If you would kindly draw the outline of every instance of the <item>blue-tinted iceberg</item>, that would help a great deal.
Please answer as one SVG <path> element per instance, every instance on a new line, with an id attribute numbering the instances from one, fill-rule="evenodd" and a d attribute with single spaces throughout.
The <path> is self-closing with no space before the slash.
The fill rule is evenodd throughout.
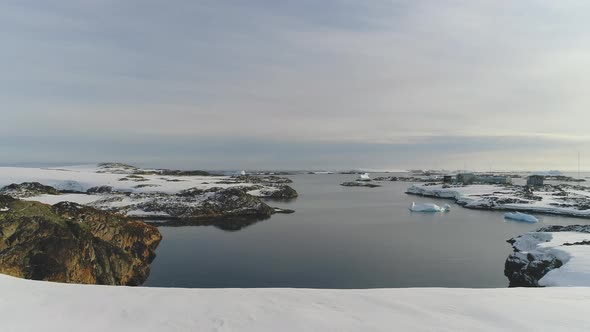
<path id="1" fill-rule="evenodd" d="M 505 219 L 510 219 L 510 220 L 526 222 L 531 223 L 536 223 L 540 221 L 536 218 L 536 217 L 532 215 L 519 212 L 513 212 L 509 213 L 506 213 L 504 216 Z"/>
<path id="2" fill-rule="evenodd" d="M 432 203 L 428 203 L 416 204 L 413 202 L 410 208 L 411 211 L 416 212 L 446 212 L 450 211 L 450 205 L 446 204 L 442 207 Z"/>

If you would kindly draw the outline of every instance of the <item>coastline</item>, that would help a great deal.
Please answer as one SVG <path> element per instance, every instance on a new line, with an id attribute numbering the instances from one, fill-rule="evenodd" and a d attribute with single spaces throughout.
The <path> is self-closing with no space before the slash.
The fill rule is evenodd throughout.
<path id="1" fill-rule="evenodd" d="M 406 194 L 418 196 L 451 200 L 464 208 L 484 210 L 513 211 L 536 213 L 590 219 L 590 208 L 580 209 L 583 203 L 585 208 L 586 202 L 590 202 L 590 187 L 585 193 L 563 184 L 564 191 L 561 186 L 552 186 L 548 185 L 542 188 L 548 191 L 533 191 L 533 195 L 527 196 L 522 193 L 526 187 L 513 185 L 509 186 L 493 185 L 477 185 L 458 186 L 430 185 L 426 184 L 418 185 L 414 184 L 406 190 Z M 569 192 L 580 196 L 582 203 L 565 200 L 578 197 L 568 197 Z M 567 203 L 562 203 L 560 199 Z"/>

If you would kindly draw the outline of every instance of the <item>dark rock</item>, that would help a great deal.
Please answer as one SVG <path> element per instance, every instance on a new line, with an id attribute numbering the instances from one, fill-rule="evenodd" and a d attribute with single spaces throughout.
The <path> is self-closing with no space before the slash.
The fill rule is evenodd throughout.
<path id="1" fill-rule="evenodd" d="M 590 233 L 590 225 L 569 225 L 565 226 L 557 225 L 553 225 L 549 226 L 543 227 L 537 230 L 537 232 L 573 232 L 586 233 Z"/>
<path id="2" fill-rule="evenodd" d="M 239 182 L 252 183 L 275 184 L 283 184 L 292 183 L 293 181 L 289 178 L 272 175 L 268 176 L 263 176 L 243 175 L 232 177 Z"/>
<path id="3" fill-rule="evenodd" d="M 530 254 L 526 254 L 519 252 L 515 252 L 508 257 L 505 263 L 504 275 L 509 279 L 509 287 L 540 287 L 538 282 L 546 274 L 553 269 L 561 267 L 564 264 L 559 260 L 557 258 L 543 255 L 541 256 L 537 256 Z"/>
<path id="4" fill-rule="evenodd" d="M 374 181 L 398 181 L 398 177 L 394 176 L 389 176 L 391 177 L 378 177 L 374 178 Z"/>
<path id="5" fill-rule="evenodd" d="M 108 163 L 102 163 L 98 165 L 100 169 L 96 172 L 99 173 L 108 173 L 125 174 L 129 174 L 138 170 L 138 168 L 134 166 L 122 163 L 110 162 Z"/>
<path id="6" fill-rule="evenodd" d="M 284 185 L 279 188 L 281 189 L 271 192 L 269 196 L 265 196 L 268 198 L 280 200 L 288 200 L 293 199 L 298 197 L 298 193 L 292 187 L 285 185 Z"/>
<path id="7" fill-rule="evenodd" d="M 215 184 L 234 184 L 241 183 L 240 181 L 234 180 L 223 180 L 215 182 Z"/>
<path id="8" fill-rule="evenodd" d="M 509 280 L 510 287 L 539 287 L 539 280 L 550 271 L 562 266 L 563 262 L 553 256 L 540 253 L 531 252 L 525 253 L 520 251 L 514 247 L 517 237 L 506 241 L 512 245 L 515 252 L 509 255 L 505 263 L 505 267 L 504 274 Z M 566 226 L 554 225 L 538 229 L 537 232 L 573 232 L 590 233 L 590 225 L 570 225 Z M 590 241 L 584 241 L 580 242 L 563 244 L 567 246 L 578 245 L 590 245 Z"/>
<path id="9" fill-rule="evenodd" d="M 4 187 L 0 189 L 0 195 L 8 195 L 17 198 L 21 197 L 22 198 L 36 196 L 46 194 L 58 195 L 61 193 L 53 187 L 49 186 L 36 182 L 24 182 L 19 184 L 14 183 Z"/>
<path id="10" fill-rule="evenodd" d="M 585 241 L 581 241 L 572 243 L 565 243 L 562 245 L 567 246 L 573 246 L 586 245 L 590 245 L 590 241 L 586 240 L 583 240 Z"/>
<path id="11" fill-rule="evenodd" d="M 93 187 L 88 189 L 86 192 L 89 194 L 99 194 L 110 193 L 113 191 L 113 187 L 111 186 L 96 186 L 98 187 Z"/>
<path id="12" fill-rule="evenodd" d="M 269 217 L 274 213 L 273 209 L 258 198 L 248 194 L 240 188 L 213 188 L 206 190 L 202 190 L 194 188 L 180 192 L 176 195 L 144 194 L 146 201 L 133 206 L 134 209 L 139 209 L 148 212 L 154 211 L 163 212 L 175 219 L 202 219 L 225 218 L 239 217 L 246 218 L 264 218 Z M 206 195 L 202 194 L 210 193 Z"/>
<path id="13" fill-rule="evenodd" d="M 549 181 L 571 182 L 585 182 L 585 180 L 583 179 L 579 179 L 568 176 L 558 175 L 546 175 L 545 177 L 544 175 L 544 180 Z"/>
<path id="14" fill-rule="evenodd" d="M 154 184 L 139 184 L 133 187 L 137 189 L 143 188 L 150 187 L 160 187 L 160 185 Z"/>
<path id="15" fill-rule="evenodd" d="M 157 174 L 169 176 L 211 176 L 212 174 L 206 171 L 198 170 L 189 170 L 185 171 L 181 170 L 172 170 L 165 169 L 161 170 L 157 170 L 160 172 L 155 174 Z M 135 174 L 149 174 L 144 171 L 140 173 L 136 172 Z"/>
<path id="16" fill-rule="evenodd" d="M 150 270 L 149 263 L 155 258 L 155 250 L 161 240 L 161 236 L 157 228 L 127 218 L 73 203 L 65 202 L 50 206 L 36 202 L 22 201 L 0 196 L 0 202 L 9 208 L 8 212 L 0 213 L 0 273 L 31 279 L 73 283 L 124 285 L 140 285 L 147 279 Z"/>
<path id="17" fill-rule="evenodd" d="M 133 174 L 132 174 L 125 177 L 119 179 L 119 181 L 129 181 L 140 182 L 149 181 L 149 180 L 141 176 Z"/>
<path id="18" fill-rule="evenodd" d="M 177 196 L 186 197 L 193 197 L 201 195 L 206 191 L 201 189 L 195 188 L 191 188 L 189 189 L 183 190 L 179 192 L 176 194 Z"/>
<path id="19" fill-rule="evenodd" d="M 373 188 L 380 187 L 380 185 L 374 184 L 369 182 L 355 181 L 352 181 L 348 182 L 344 182 L 340 184 L 341 186 L 354 187 L 364 187 Z"/>

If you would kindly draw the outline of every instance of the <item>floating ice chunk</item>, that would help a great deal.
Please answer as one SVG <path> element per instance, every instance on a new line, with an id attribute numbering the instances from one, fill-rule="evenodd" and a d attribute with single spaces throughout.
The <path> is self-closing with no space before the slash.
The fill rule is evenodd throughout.
<path id="1" fill-rule="evenodd" d="M 371 181 L 369 174 L 370 173 L 364 173 L 359 176 L 357 180 L 360 181 Z"/>
<path id="2" fill-rule="evenodd" d="M 416 212 L 446 212 L 450 211 L 450 205 L 446 204 L 442 207 L 432 203 L 415 204 L 415 202 L 413 202 L 410 208 L 411 211 Z"/>
<path id="3" fill-rule="evenodd" d="M 531 223 L 536 223 L 540 221 L 535 217 L 529 214 L 527 214 L 519 212 L 510 212 L 512 213 L 508 213 L 504 214 L 504 218 L 507 219 Z"/>

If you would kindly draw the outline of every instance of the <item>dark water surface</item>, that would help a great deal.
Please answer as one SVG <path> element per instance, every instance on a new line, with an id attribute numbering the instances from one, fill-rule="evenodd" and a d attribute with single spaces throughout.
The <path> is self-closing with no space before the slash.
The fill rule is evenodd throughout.
<path id="1" fill-rule="evenodd" d="M 425 214 L 409 212 L 408 208 L 412 202 L 434 202 L 441 205 L 451 201 L 410 196 L 404 193 L 410 183 L 396 182 L 384 182 L 381 188 L 355 188 L 338 186 L 342 181 L 354 179 L 353 175 L 293 175 L 293 186 L 300 194 L 299 198 L 289 203 L 269 202 L 271 206 L 283 207 L 296 210 L 292 215 L 277 215 L 235 231 L 227 231 L 211 226 L 159 227 L 164 238 L 157 251 L 151 274 L 145 286 L 172 287 L 241 287 L 371 288 L 394 287 L 505 287 L 509 284 L 503 274 L 504 261 L 512 249 L 506 239 L 546 225 L 585 224 L 589 220 L 539 215 L 540 224 L 530 224 L 504 221 L 502 212 L 471 210 L 460 207 L 453 203 L 451 212 L 443 214 Z"/>

